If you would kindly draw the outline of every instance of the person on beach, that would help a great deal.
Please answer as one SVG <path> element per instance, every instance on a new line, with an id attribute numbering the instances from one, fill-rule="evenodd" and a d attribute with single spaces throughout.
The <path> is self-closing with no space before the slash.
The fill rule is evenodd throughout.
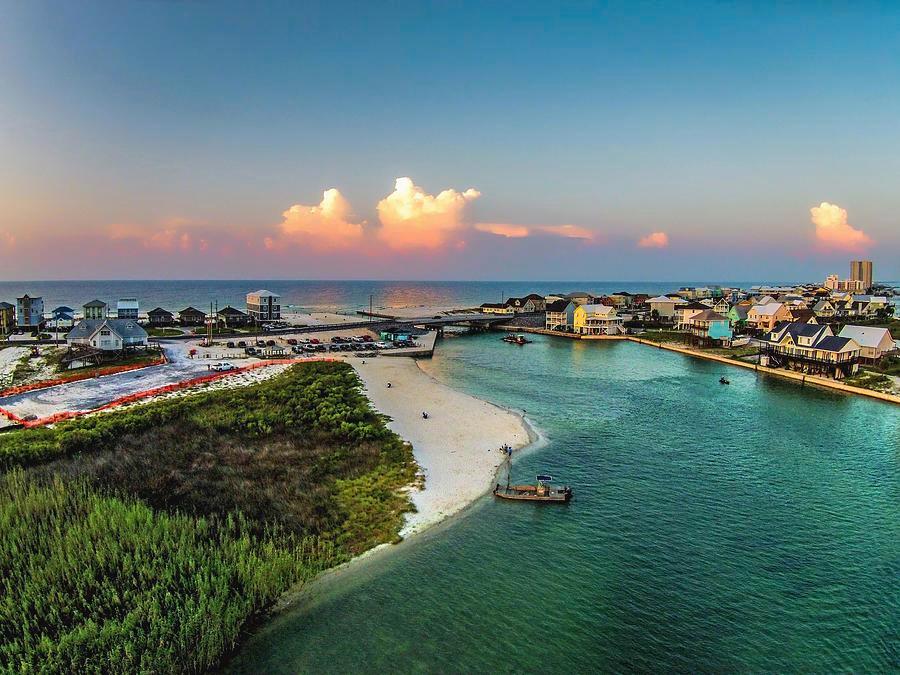
<path id="1" fill-rule="evenodd" d="M 391 382 L 387 382 L 387 388 L 391 388 L 392 386 Z"/>
<path id="2" fill-rule="evenodd" d="M 423 410 L 422 415 L 423 419 L 428 419 L 428 413 L 424 411 Z"/>

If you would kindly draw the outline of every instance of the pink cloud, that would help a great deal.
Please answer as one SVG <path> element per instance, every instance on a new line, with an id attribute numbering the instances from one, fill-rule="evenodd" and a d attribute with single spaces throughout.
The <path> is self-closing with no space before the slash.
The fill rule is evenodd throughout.
<path id="1" fill-rule="evenodd" d="M 530 231 L 528 227 L 520 225 L 497 223 L 478 223 L 473 227 L 479 231 L 488 233 L 507 238 L 523 238 L 530 236 Z"/>
<path id="2" fill-rule="evenodd" d="M 669 238 L 666 232 L 658 231 L 644 236 L 639 239 L 636 245 L 641 248 L 666 248 L 669 244 Z"/>
<path id="3" fill-rule="evenodd" d="M 377 210 L 382 227 L 377 236 L 391 248 L 399 250 L 440 248 L 457 237 L 465 227 L 465 216 L 468 205 L 480 196 L 480 192 L 472 187 L 460 193 L 454 189 L 447 189 L 436 195 L 428 194 L 407 176 L 396 179 L 394 191 L 378 203 Z"/>
<path id="4" fill-rule="evenodd" d="M 549 225 L 539 226 L 535 228 L 537 231 L 562 237 L 579 239 L 592 240 L 596 237 L 596 232 L 587 228 L 570 224 L 565 224 L 561 225 Z"/>
<path id="5" fill-rule="evenodd" d="M 815 227 L 815 237 L 819 245 L 824 248 L 848 251 L 857 251 L 873 244 L 873 240 L 861 230 L 854 228 L 849 224 L 847 211 L 837 205 L 826 202 L 822 202 L 819 206 L 810 208 L 811 220 Z"/>
<path id="6" fill-rule="evenodd" d="M 351 248 L 362 242 L 365 222 L 353 222 L 351 206 L 338 189 L 332 188 L 324 191 L 322 201 L 317 205 L 295 204 L 283 213 L 284 220 L 281 226 L 281 232 L 289 242 L 303 244 L 320 251 Z M 266 238 L 265 243 L 267 248 L 277 248 L 280 243 L 271 238 Z"/>

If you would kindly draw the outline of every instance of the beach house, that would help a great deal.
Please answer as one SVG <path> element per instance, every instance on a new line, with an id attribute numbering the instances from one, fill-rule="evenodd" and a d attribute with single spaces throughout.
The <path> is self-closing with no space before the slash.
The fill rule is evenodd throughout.
<path id="1" fill-rule="evenodd" d="M 15 306 L 6 302 L 0 302 L 0 335 L 8 335 L 14 330 L 16 323 L 16 315 Z"/>
<path id="2" fill-rule="evenodd" d="M 122 319 L 138 320 L 139 316 L 139 302 L 137 298 L 123 298 L 118 300 L 117 305 L 117 318 Z"/>
<path id="3" fill-rule="evenodd" d="M 42 327 L 44 320 L 43 316 L 44 310 L 44 305 L 42 297 L 30 297 L 27 294 L 16 299 L 16 323 L 19 328 L 27 330 L 36 330 Z"/>
<path id="4" fill-rule="evenodd" d="M 691 301 L 676 305 L 674 309 L 675 313 L 674 317 L 674 321 L 677 329 L 682 330 L 688 330 L 691 326 L 691 319 L 696 315 L 710 309 L 707 305 L 698 301 Z"/>
<path id="5" fill-rule="evenodd" d="M 812 308 L 815 315 L 822 318 L 830 318 L 834 317 L 836 313 L 836 309 L 834 305 L 830 300 L 823 299 L 816 302 Z"/>
<path id="6" fill-rule="evenodd" d="M 69 328 L 74 325 L 74 309 L 67 306 L 59 306 L 51 311 L 51 318 L 48 324 L 49 328 L 57 329 Z"/>
<path id="7" fill-rule="evenodd" d="M 252 320 L 260 322 L 276 321 L 281 319 L 280 295 L 267 290 L 262 289 L 246 294 L 246 303 L 247 313 Z"/>
<path id="8" fill-rule="evenodd" d="M 860 345 L 852 338 L 835 336 L 829 326 L 803 323 L 785 322 L 778 325 L 760 339 L 760 365 L 778 368 L 784 368 L 809 374 L 841 379 L 857 372 L 861 352 Z"/>
<path id="9" fill-rule="evenodd" d="M 572 301 L 565 299 L 559 299 L 546 304 L 545 315 L 545 327 L 547 330 L 568 331 L 572 330 L 574 322 L 574 312 L 576 305 Z"/>
<path id="10" fill-rule="evenodd" d="M 146 347 L 148 334 L 136 321 L 128 319 L 81 319 L 66 336 L 66 342 L 70 347 L 78 345 L 91 347 L 106 352 L 113 352 Z"/>
<path id="11" fill-rule="evenodd" d="M 651 298 L 645 302 L 650 307 L 651 317 L 660 319 L 666 321 L 670 321 L 674 320 L 676 306 L 687 303 L 685 300 L 679 297 L 671 297 L 663 295 Z"/>
<path id="12" fill-rule="evenodd" d="M 206 320 L 206 314 L 200 310 L 190 306 L 178 312 L 178 320 L 180 325 L 185 326 L 192 326 L 203 325 Z"/>
<path id="13" fill-rule="evenodd" d="M 710 309 L 707 309 L 692 316 L 690 320 L 690 330 L 692 335 L 702 340 L 724 344 L 730 344 L 733 337 L 733 333 L 729 319 L 725 316 Z"/>
<path id="14" fill-rule="evenodd" d="M 174 325 L 175 321 L 174 314 L 171 312 L 160 307 L 156 307 L 148 312 L 148 318 L 149 324 L 153 327 L 164 327 Z"/>
<path id="15" fill-rule="evenodd" d="M 860 347 L 860 357 L 864 362 L 875 363 L 887 354 L 895 352 L 897 347 L 891 334 L 887 328 L 865 326 L 845 325 L 839 333 L 839 337 L 853 339 Z"/>
<path id="16" fill-rule="evenodd" d="M 103 302 L 98 299 L 95 299 L 83 305 L 83 319 L 95 320 L 107 318 L 107 303 Z"/>
<path id="17" fill-rule="evenodd" d="M 778 322 L 787 322 L 790 317 L 787 307 L 782 303 L 772 301 L 765 304 L 756 304 L 751 307 L 748 313 L 747 320 L 747 324 L 749 327 L 763 332 L 772 330 Z"/>
<path id="18" fill-rule="evenodd" d="M 617 313 L 615 308 L 608 305 L 595 304 L 577 305 L 573 313 L 573 332 L 585 335 L 617 335 L 623 333 L 623 319 Z"/>
<path id="19" fill-rule="evenodd" d="M 245 313 L 237 309 L 230 306 L 227 306 L 222 309 L 218 310 L 217 315 L 219 322 L 228 327 L 239 327 L 246 326 L 250 321 L 250 317 Z"/>

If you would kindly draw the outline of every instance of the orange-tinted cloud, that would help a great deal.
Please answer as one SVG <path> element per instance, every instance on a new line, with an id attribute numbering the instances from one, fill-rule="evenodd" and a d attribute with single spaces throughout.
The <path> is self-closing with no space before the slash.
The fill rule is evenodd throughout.
<path id="1" fill-rule="evenodd" d="M 546 225 L 530 226 L 500 223 L 477 223 L 474 229 L 507 238 L 523 238 L 538 234 L 546 234 L 568 238 L 592 240 L 596 237 L 597 233 L 587 228 L 570 224 L 560 225 Z"/>
<path id="2" fill-rule="evenodd" d="M 377 209 L 382 226 L 378 236 L 391 248 L 401 250 L 421 248 L 435 249 L 444 246 L 465 227 L 465 213 L 467 205 L 480 196 L 480 191 L 470 188 L 461 193 L 453 189 L 444 190 L 435 196 L 427 193 L 408 177 L 403 177 L 396 180 L 394 191 L 379 202 Z"/>
<path id="3" fill-rule="evenodd" d="M 110 225 L 107 229 L 110 239 L 114 241 L 127 241 L 138 245 L 145 249 L 169 252 L 179 251 L 206 250 L 209 244 L 207 238 L 194 231 L 198 226 L 191 221 L 184 219 L 169 219 L 158 225 L 140 225 L 132 223 L 117 223 Z"/>
<path id="4" fill-rule="evenodd" d="M 530 235 L 529 227 L 520 225 L 497 223 L 477 223 L 474 228 L 479 231 L 488 233 L 507 238 L 524 238 Z"/>
<path id="5" fill-rule="evenodd" d="M 638 247 L 643 248 L 666 248 L 669 244 L 669 238 L 666 232 L 658 231 L 644 236 L 639 239 L 637 243 Z"/>
<path id="6" fill-rule="evenodd" d="M 335 187 L 324 191 L 322 201 L 317 205 L 295 204 L 283 213 L 284 220 L 281 225 L 281 231 L 285 238 L 292 242 L 305 244 L 316 250 L 332 250 L 350 248 L 360 243 L 364 235 L 363 222 L 352 222 L 352 210 L 350 204 Z M 277 248 L 278 242 L 270 237 L 265 240 L 266 248 Z"/>
<path id="7" fill-rule="evenodd" d="M 535 229 L 541 232 L 558 236 L 569 238 L 592 240 L 596 234 L 594 231 L 584 227 L 570 224 L 565 224 L 561 225 L 550 225 L 540 226 Z"/>
<path id="8" fill-rule="evenodd" d="M 815 236 L 818 243 L 826 248 L 849 251 L 855 251 L 866 247 L 872 244 L 873 240 L 861 230 L 853 228 L 848 222 L 847 211 L 837 205 L 823 202 L 818 206 L 810 209 L 811 221 L 815 226 Z"/>

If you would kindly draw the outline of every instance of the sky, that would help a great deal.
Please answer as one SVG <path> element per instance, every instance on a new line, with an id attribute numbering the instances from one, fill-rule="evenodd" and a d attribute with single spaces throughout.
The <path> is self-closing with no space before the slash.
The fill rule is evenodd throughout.
<path id="1" fill-rule="evenodd" d="M 900 280 L 900 3 L 842 2 L 368 2 L 88 1 L 0 0 L 0 280 L 148 278 L 730 280 L 796 281 L 848 274 L 849 259 L 873 259 L 876 279 Z"/>

